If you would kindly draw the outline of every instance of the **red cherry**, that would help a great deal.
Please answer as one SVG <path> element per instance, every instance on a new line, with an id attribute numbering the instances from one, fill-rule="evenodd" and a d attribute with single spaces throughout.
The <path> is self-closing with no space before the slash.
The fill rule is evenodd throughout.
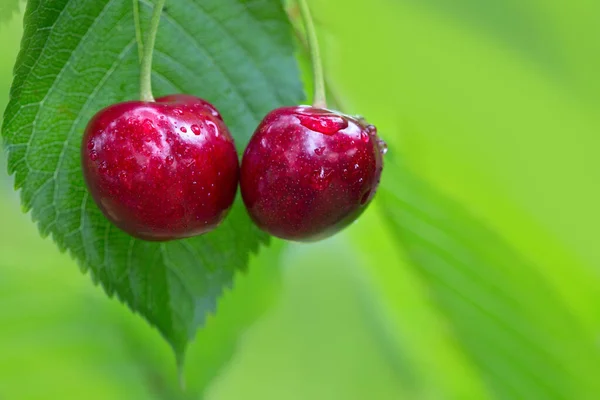
<path id="1" fill-rule="evenodd" d="M 259 227 L 272 235 L 289 240 L 310 241 L 322 239 L 339 231 L 356 219 L 364 210 L 374 195 L 378 186 L 383 166 L 382 156 L 386 150 L 385 143 L 377 137 L 376 127 L 367 124 L 362 118 L 355 118 L 330 110 L 305 106 L 279 108 L 268 114 L 258 127 L 250 141 L 243 156 L 240 180 L 241 193 L 250 216 Z"/>
<path id="2" fill-rule="evenodd" d="M 212 230 L 223 220 L 235 198 L 239 173 L 238 159 L 233 140 L 218 112 L 209 102 L 187 95 L 174 95 L 158 99 L 154 102 L 131 101 L 110 106 L 100 111 L 91 119 L 84 133 L 81 155 L 84 178 L 91 194 L 104 215 L 118 227 L 133 236 L 146 240 L 161 241 L 195 236 Z"/>

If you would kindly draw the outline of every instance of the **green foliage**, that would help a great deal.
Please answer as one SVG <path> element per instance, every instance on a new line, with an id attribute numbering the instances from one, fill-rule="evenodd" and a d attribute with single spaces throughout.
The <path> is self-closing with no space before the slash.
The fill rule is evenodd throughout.
<path id="1" fill-rule="evenodd" d="M 21 0 L 4 0 L 0 5 L 0 26 L 5 23 L 9 22 L 20 10 L 20 6 Z"/>
<path id="2" fill-rule="evenodd" d="M 600 28 L 586 13 L 545 1 L 491 3 L 428 1 L 378 2 L 380 8 L 354 0 L 347 3 L 353 14 L 373 22 L 365 32 L 348 23 L 350 12 L 338 11 L 322 30 L 337 38 L 338 52 L 328 60 L 339 89 L 353 112 L 360 112 L 376 123 L 390 148 L 376 205 L 382 215 L 350 234 L 373 286 L 374 310 L 380 310 L 378 338 L 394 355 L 401 378 L 416 398 L 594 398 L 599 389 L 594 372 L 600 368 L 599 331 L 599 247 L 594 244 L 600 216 L 598 212 L 600 167 L 598 156 L 600 123 L 597 111 L 598 93 L 588 94 L 600 81 L 588 72 L 600 67 L 596 37 Z M 333 16 L 334 4 L 315 3 L 317 17 Z M 356 57 L 356 48 L 369 49 L 369 57 Z M 519 24 L 528 26 L 527 35 L 517 34 Z M 584 90 L 578 84 L 585 76 L 589 85 Z M 378 77 L 365 82 L 354 78 L 358 76 Z M 393 44 L 376 38 L 395 37 Z"/>
<path id="3" fill-rule="evenodd" d="M 88 119 L 104 106 L 137 97 L 139 76 L 131 2 L 126 0 L 93 1 L 73 0 L 51 1 L 31 0 L 26 9 L 24 38 L 2 131 L 8 155 L 9 172 L 15 174 L 15 186 L 20 190 L 24 209 L 30 210 L 43 235 L 51 235 L 60 247 L 73 255 L 110 296 L 114 294 L 159 329 L 180 357 L 199 326 L 205 322 L 206 314 L 215 310 L 217 299 L 225 287 L 230 287 L 235 272 L 246 267 L 249 255 L 267 239 L 252 226 L 239 201 L 224 224 L 214 232 L 204 236 L 165 244 L 150 243 L 133 239 L 112 226 L 101 214 L 85 189 L 79 164 L 80 139 Z M 299 102 L 303 96 L 298 76 L 289 26 L 280 2 L 275 0 L 240 1 L 202 1 L 180 0 L 168 2 L 158 34 L 153 74 L 155 95 L 183 92 L 199 95 L 216 104 L 224 116 L 241 151 L 259 120 L 273 107 Z M 150 5 L 144 2 L 142 19 L 147 21 Z"/>
<path id="4" fill-rule="evenodd" d="M 595 336 L 574 316 L 549 279 L 491 229 L 460 206 L 424 184 L 404 166 L 397 162 L 388 163 L 388 171 L 392 170 L 395 177 L 403 182 L 403 187 L 386 190 L 381 193 L 386 219 L 404 246 L 412 264 L 423 277 L 435 301 L 452 324 L 455 335 L 466 356 L 479 366 L 480 379 L 487 384 L 491 395 L 497 398 L 584 398 L 590 393 L 598 393 L 600 386 L 595 375 L 581 371 L 598 371 L 600 367 Z"/>
<path id="5" fill-rule="evenodd" d="M 597 239 L 600 169 L 599 147 L 600 59 L 599 3 L 582 1 L 565 4 L 543 0 L 492 2 L 473 1 L 315 0 L 311 2 L 319 26 L 330 83 L 347 112 L 361 113 L 376 125 L 390 146 L 380 192 L 364 215 L 342 234 L 316 245 L 286 245 L 280 262 L 278 251 L 251 259 L 250 274 L 235 277 L 235 290 L 225 292 L 215 317 L 210 316 L 188 351 L 188 397 L 215 400 L 306 400 L 423 399 L 595 399 L 600 390 L 595 374 L 600 368 L 600 291 L 600 250 Z M 0 397 L 23 399 L 51 398 L 178 399 L 168 348 L 152 330 L 87 285 L 87 280 L 70 270 L 69 260 L 57 254 L 12 213 L 16 204 L 4 199 L 0 219 L 12 229 L 0 229 Z M 159 34 L 158 68 L 154 75 L 156 87 L 165 92 L 173 89 L 161 74 L 200 95 L 212 90 L 212 80 L 168 64 L 164 52 L 170 49 L 160 36 L 173 27 L 165 23 Z M 238 2 L 249 8 L 227 14 L 215 0 L 210 12 L 221 13 L 223 24 L 250 11 L 276 32 L 281 13 L 269 14 L 255 1 Z M 279 265 L 283 265 L 284 292 L 276 307 L 238 338 L 251 320 L 270 302 Z M 197 39 L 219 56 L 232 50 L 206 32 Z M 250 130 L 229 111 L 225 117 L 235 128 L 240 150 Z M 49 122 L 68 123 L 51 107 L 41 131 L 52 138 Z M 49 68 L 68 55 L 52 49 L 53 57 L 40 58 L 40 67 Z M 257 81 L 239 79 L 234 86 L 248 94 Z M 65 98 L 78 95 L 74 75 L 71 70 Z M 60 187 L 80 190 L 67 179 L 80 179 L 75 171 L 60 180 Z M 222 64 L 233 75 L 249 61 L 243 56 L 236 65 Z M 53 73 L 42 70 L 26 79 L 54 80 Z M 30 85 L 22 97 L 37 100 L 37 86 Z M 99 47 L 80 45 L 79 56 L 95 53 Z M 137 78 L 131 70 L 127 87 L 137 92 Z M 130 29 L 126 6 L 123 2 L 123 30 Z M 11 137 L 30 140 L 30 127 Z M 176 59 L 198 69 L 197 63 L 178 54 Z M 66 152 L 76 151 L 76 137 L 67 144 Z M 21 63 L 33 63 L 38 58 L 22 56 Z M 54 39 L 75 40 L 66 32 Z M 205 29 L 202 20 L 188 29 Z M 220 76 L 214 65 L 205 74 Z M 126 58 L 133 65 L 135 48 Z M 68 214 L 50 209 L 63 220 Z M 34 104 L 17 113 L 24 116 Z M 44 46 L 40 38 L 31 48 Z"/>

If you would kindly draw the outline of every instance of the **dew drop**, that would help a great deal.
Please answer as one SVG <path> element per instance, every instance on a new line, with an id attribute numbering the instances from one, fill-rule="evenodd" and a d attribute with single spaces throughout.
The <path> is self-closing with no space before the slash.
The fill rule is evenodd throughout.
<path id="1" fill-rule="evenodd" d="M 348 121 L 343 117 L 336 115 L 323 114 L 319 115 L 311 114 L 306 114 L 297 114 L 297 116 L 303 126 L 313 131 L 329 135 L 335 134 L 335 133 L 348 127 Z"/>
<path id="2" fill-rule="evenodd" d="M 360 168 L 359 164 L 357 163 L 354 165 L 354 169 L 357 170 Z"/>
<path id="3" fill-rule="evenodd" d="M 87 148 L 90 150 L 94 149 L 95 145 L 94 141 L 92 140 L 91 139 L 88 143 Z"/>
<path id="4" fill-rule="evenodd" d="M 190 126 L 192 131 L 195 135 L 200 135 L 201 131 L 200 127 L 198 125 L 194 124 Z"/>
<path id="5" fill-rule="evenodd" d="M 98 155 L 96 151 L 94 150 L 93 149 L 90 153 L 90 158 L 92 161 L 96 161 L 98 159 Z"/>
<path id="6" fill-rule="evenodd" d="M 180 108 L 175 108 L 174 110 L 173 108 L 173 113 L 177 115 L 181 115 L 183 114 L 183 110 L 179 109 Z"/>
<path id="7" fill-rule="evenodd" d="M 168 165 L 169 165 L 173 164 L 174 160 L 174 157 L 170 155 L 168 156 L 167 156 L 165 160 L 167 164 Z"/>
<path id="8" fill-rule="evenodd" d="M 388 147 L 385 141 L 384 141 L 380 139 L 379 138 L 377 142 L 379 150 L 382 155 L 385 155 L 388 151 Z"/>
<path id="9" fill-rule="evenodd" d="M 155 129 L 153 122 L 149 119 L 145 119 L 143 123 L 143 128 L 147 131 L 154 131 Z"/>
<path id="10" fill-rule="evenodd" d="M 368 143 L 370 141 L 370 137 L 368 132 L 366 131 L 361 131 L 360 136 L 362 141 L 366 143 Z"/>
<path id="11" fill-rule="evenodd" d="M 377 134 L 377 130 L 375 126 L 373 125 L 367 125 L 366 130 L 370 136 L 375 136 Z"/>
<path id="12" fill-rule="evenodd" d="M 106 161 L 104 161 L 100 164 L 99 168 L 99 172 L 104 173 L 106 173 L 108 171 L 108 167 Z"/>
<path id="13" fill-rule="evenodd" d="M 318 147 L 314 149 L 314 152 L 315 154 L 320 156 L 324 154 L 325 148 L 325 146 L 320 146 L 322 147 Z"/>
<path id="14" fill-rule="evenodd" d="M 333 170 L 324 167 L 320 167 L 320 168 L 312 172 L 311 177 L 311 182 L 313 187 L 319 190 L 322 190 L 328 187 L 333 177 Z"/>
<path id="15" fill-rule="evenodd" d="M 187 132 L 187 128 L 183 126 L 181 128 L 180 126 L 180 130 L 182 133 L 186 133 Z"/>
<path id="16" fill-rule="evenodd" d="M 218 137 L 219 136 L 219 132 L 217 126 L 213 122 L 207 121 L 206 124 L 210 132 L 210 134 L 215 135 L 213 136 Z"/>

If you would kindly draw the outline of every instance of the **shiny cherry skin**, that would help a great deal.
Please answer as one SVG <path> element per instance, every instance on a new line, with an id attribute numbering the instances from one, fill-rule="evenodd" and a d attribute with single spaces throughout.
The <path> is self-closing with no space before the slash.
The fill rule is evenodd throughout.
<path id="1" fill-rule="evenodd" d="M 266 116 L 253 135 L 243 155 L 240 178 L 241 193 L 247 209 L 253 221 L 262 229 L 272 235 L 285 239 L 299 241 L 315 241 L 333 235 L 355 220 L 365 209 L 373 197 L 378 186 L 383 167 L 382 157 L 386 150 L 385 143 L 378 138 L 376 128 L 359 117 L 354 118 L 334 111 L 306 106 L 278 108 Z"/>
<path id="2" fill-rule="evenodd" d="M 132 101 L 112 105 L 100 111 L 91 119 L 84 133 L 81 154 L 83 174 L 91 195 L 104 215 L 117 227 L 135 237 L 151 241 L 163 241 L 200 235 L 213 229 L 224 219 L 235 198 L 239 175 L 239 163 L 233 140 L 217 109 L 204 100 L 188 95 L 173 95 L 160 98 L 153 102 Z"/>

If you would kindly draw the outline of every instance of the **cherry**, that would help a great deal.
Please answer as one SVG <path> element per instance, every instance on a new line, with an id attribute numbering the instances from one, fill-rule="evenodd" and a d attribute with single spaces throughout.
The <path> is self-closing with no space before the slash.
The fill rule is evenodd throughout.
<path id="1" fill-rule="evenodd" d="M 268 114 L 258 127 L 245 150 L 242 161 L 240 183 L 242 197 L 252 219 L 262 229 L 275 236 L 289 240 L 310 241 L 322 239 L 339 231 L 356 219 L 365 209 L 373 197 L 378 186 L 383 166 L 382 156 L 386 150 L 385 143 L 377 137 L 376 128 L 361 118 L 355 118 L 323 108 L 304 106 L 278 108 Z"/>
<path id="2" fill-rule="evenodd" d="M 132 101 L 112 105 L 98 112 L 90 121 L 84 133 L 81 155 L 84 178 L 93 198 L 106 217 L 118 227 L 132 236 L 147 240 L 160 241 L 195 236 L 212 230 L 222 221 L 232 204 L 236 194 L 239 171 L 238 159 L 233 140 L 216 108 L 204 100 L 188 95 L 173 95 L 157 99 L 156 102 Z"/>

